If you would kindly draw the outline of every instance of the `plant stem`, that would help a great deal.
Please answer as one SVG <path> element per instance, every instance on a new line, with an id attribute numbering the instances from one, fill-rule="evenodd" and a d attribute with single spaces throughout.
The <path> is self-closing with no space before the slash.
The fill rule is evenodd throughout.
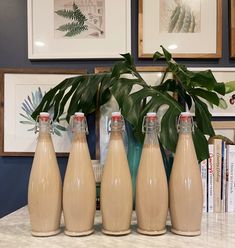
<path id="1" fill-rule="evenodd" d="M 169 68 L 167 67 L 161 80 L 160 85 L 163 84 L 166 76 L 169 71 Z"/>

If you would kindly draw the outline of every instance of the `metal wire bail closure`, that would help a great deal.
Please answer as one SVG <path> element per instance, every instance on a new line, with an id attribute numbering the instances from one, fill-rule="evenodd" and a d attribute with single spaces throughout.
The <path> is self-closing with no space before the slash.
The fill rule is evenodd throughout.
<path id="1" fill-rule="evenodd" d="M 122 116 L 120 112 L 113 112 L 111 117 L 111 121 L 110 119 L 109 122 L 107 126 L 107 131 L 109 134 L 112 130 L 112 124 L 115 120 L 116 121 L 120 122 L 121 129 L 119 130 L 113 130 L 116 131 L 123 131 L 121 132 L 125 131 L 125 124 L 124 117 Z"/>
<path id="2" fill-rule="evenodd" d="M 83 118 L 84 125 L 85 127 L 85 132 L 87 136 L 89 134 L 87 121 L 85 115 L 84 117 L 84 113 L 82 112 L 76 112 L 74 115 L 70 116 L 69 125 L 72 132 L 75 132 L 76 130 L 74 123 L 74 120 L 78 117 Z"/>
<path id="3" fill-rule="evenodd" d="M 194 123 L 192 114 L 189 112 L 182 112 L 179 116 L 177 122 L 177 131 L 179 134 L 180 130 L 180 122 L 183 117 L 188 118 L 192 119 L 191 120 L 191 130 L 194 134 L 195 125 Z"/>
<path id="4" fill-rule="evenodd" d="M 142 133 L 145 133 L 146 131 L 146 127 L 147 127 L 146 123 L 146 119 L 149 118 L 156 118 L 156 124 L 154 128 L 152 129 L 155 130 L 158 132 L 160 132 L 160 123 L 158 122 L 158 118 L 156 113 L 154 112 L 148 112 L 146 116 L 144 116 L 142 123 Z"/>
<path id="5" fill-rule="evenodd" d="M 39 132 L 40 128 L 39 122 L 40 114 L 45 112 L 42 112 L 36 117 L 34 130 L 35 134 Z M 49 128 L 49 132 L 53 134 L 54 134 L 54 128 L 55 130 L 54 125 L 55 125 L 53 121 L 52 122 L 51 118 L 49 118 L 50 120 L 49 126 L 50 124 Z M 49 114 L 48 115 L 49 117 Z"/>

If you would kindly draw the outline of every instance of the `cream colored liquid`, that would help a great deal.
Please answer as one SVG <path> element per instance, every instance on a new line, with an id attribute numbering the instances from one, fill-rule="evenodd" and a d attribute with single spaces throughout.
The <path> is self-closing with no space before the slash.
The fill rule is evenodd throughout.
<path id="1" fill-rule="evenodd" d="M 89 234 L 93 231 L 93 227 L 96 208 L 96 184 L 89 152 L 86 140 L 85 134 L 77 134 L 74 138 L 71 149 L 64 181 L 63 196 L 63 209 L 64 213 L 65 223 L 67 234 L 72 236 Z"/>
<path id="2" fill-rule="evenodd" d="M 130 232 L 130 228 L 132 212 L 132 185 L 130 172 L 122 138 L 120 132 L 112 132 L 108 149 L 108 151 L 104 167 L 101 184 L 101 208 L 103 227 L 103 232 L 107 234 L 116 235 L 126 234 Z"/>
<path id="3" fill-rule="evenodd" d="M 55 153 L 50 134 L 40 134 L 37 145 L 34 158 L 31 172 L 30 177 L 28 191 L 28 203 L 32 233 L 33 235 L 40 236 L 47 236 L 52 235 L 58 233 L 60 227 L 60 223 L 62 207 L 62 186 L 60 173 L 57 162 Z"/>
<path id="4" fill-rule="evenodd" d="M 165 232 L 165 228 L 168 209 L 168 189 L 166 175 L 159 145 L 153 145 L 145 144 L 142 151 L 140 163 L 138 171 L 137 179 L 136 192 L 136 208 L 138 229 L 142 232 L 152 235 L 160 233 Z"/>
<path id="5" fill-rule="evenodd" d="M 203 199 L 202 182 L 200 172 L 196 155 L 192 138 L 191 134 L 187 134 L 181 133 L 179 137 L 170 178 L 170 183 L 169 187 L 170 195 L 170 211 L 173 231 L 179 234 L 186 235 L 196 235 L 200 234 L 201 223 L 203 204 Z"/>

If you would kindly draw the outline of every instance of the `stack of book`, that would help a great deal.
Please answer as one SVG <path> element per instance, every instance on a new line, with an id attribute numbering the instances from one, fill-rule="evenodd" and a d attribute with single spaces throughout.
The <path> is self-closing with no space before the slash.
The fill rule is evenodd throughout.
<path id="1" fill-rule="evenodd" d="M 235 212 L 235 145 L 226 145 L 225 142 L 220 139 L 214 139 L 212 144 L 209 144 L 209 152 L 210 156 L 209 159 L 205 160 L 200 163 L 201 173 L 203 188 L 204 198 L 203 211 L 206 212 L 218 212 L 216 213 L 225 212 Z"/>

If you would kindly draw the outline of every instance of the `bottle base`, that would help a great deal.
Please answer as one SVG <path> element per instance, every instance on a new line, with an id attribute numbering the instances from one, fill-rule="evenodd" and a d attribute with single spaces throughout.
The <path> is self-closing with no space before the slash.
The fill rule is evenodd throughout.
<path id="1" fill-rule="evenodd" d="M 157 231 L 159 230 L 153 231 L 145 230 L 138 228 L 137 227 L 137 232 L 141 234 L 150 236 L 161 235 L 166 233 L 166 229 L 161 230 Z"/>
<path id="2" fill-rule="evenodd" d="M 131 233 L 131 229 L 130 229 L 123 231 L 116 231 L 118 232 L 106 230 L 102 228 L 102 233 L 107 234 L 105 235 L 116 236 L 120 236 L 127 235 Z"/>
<path id="3" fill-rule="evenodd" d="M 94 229 L 92 229 L 87 231 L 81 232 L 80 232 L 65 230 L 64 233 L 68 236 L 76 237 L 77 235 L 77 237 L 80 236 L 87 236 L 93 233 L 94 231 Z"/>
<path id="4" fill-rule="evenodd" d="M 47 237 L 56 235 L 60 233 L 62 231 L 60 229 L 56 229 L 58 230 L 47 232 L 43 232 L 31 231 L 32 236 L 39 237 Z"/>
<path id="5" fill-rule="evenodd" d="M 171 228 L 171 232 L 178 235 L 185 236 L 198 236 L 202 233 L 201 232 L 200 230 L 196 231 L 183 231 L 177 230 L 173 228 Z"/>

